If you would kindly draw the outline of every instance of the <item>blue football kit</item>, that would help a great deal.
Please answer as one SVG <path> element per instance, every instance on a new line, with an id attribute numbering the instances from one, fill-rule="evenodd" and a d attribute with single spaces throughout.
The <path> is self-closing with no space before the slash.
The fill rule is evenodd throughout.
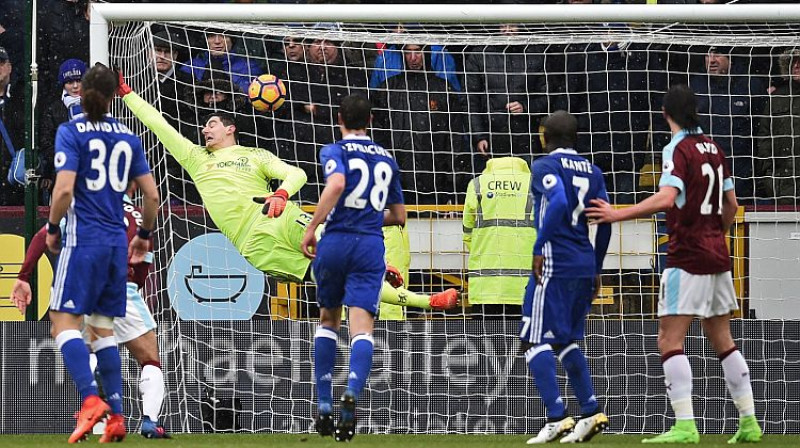
<path id="1" fill-rule="evenodd" d="M 598 225 L 595 248 L 590 241 L 588 221 L 583 211 L 593 198 L 608 200 L 602 173 L 600 169 L 571 149 L 557 149 L 535 161 L 532 166 L 531 190 L 535 198 L 534 225 L 537 230 L 537 240 L 534 246 L 534 255 L 544 256 L 542 284 L 538 284 L 535 276 L 531 275 L 525 291 L 520 336 L 524 342 L 535 344 L 547 343 L 562 344 L 583 338 L 585 318 L 590 308 L 596 276 L 600 275 L 610 236 L 610 225 Z"/>
<path id="2" fill-rule="evenodd" d="M 379 302 L 379 296 L 385 274 L 384 243 L 382 230 L 384 211 L 387 205 L 403 203 L 398 165 L 390 153 L 366 136 L 351 135 L 342 140 L 324 147 L 319 154 L 326 179 L 335 172 L 345 175 L 345 189 L 335 207 L 327 219 L 323 236 L 318 244 L 316 257 L 312 266 L 318 287 L 317 300 L 322 308 L 334 308 L 343 305 L 362 308 L 376 315 Z"/>
<path id="3" fill-rule="evenodd" d="M 126 285 L 128 272 L 127 251 L 128 241 L 122 203 L 129 181 L 150 172 L 149 166 L 145 158 L 141 142 L 127 127 L 109 115 L 103 121 L 92 123 L 83 115 L 69 122 L 62 124 L 57 131 L 54 164 L 57 171 L 72 171 L 76 173 L 73 200 L 68 209 L 63 234 L 63 248 L 58 260 L 50 302 L 50 309 L 75 314 L 99 314 L 112 317 L 124 317 L 126 306 Z"/>

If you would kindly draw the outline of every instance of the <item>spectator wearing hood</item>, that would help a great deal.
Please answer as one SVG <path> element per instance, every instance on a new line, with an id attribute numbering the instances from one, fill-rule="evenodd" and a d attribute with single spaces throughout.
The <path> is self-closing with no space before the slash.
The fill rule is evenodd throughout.
<path id="1" fill-rule="evenodd" d="M 52 186 L 55 176 L 53 164 L 56 131 L 60 125 L 73 119 L 82 113 L 81 102 L 81 93 L 82 79 L 87 70 L 86 64 L 78 59 L 67 59 L 60 65 L 58 75 L 58 85 L 61 89 L 61 93 L 50 102 L 42 115 L 39 135 L 39 155 L 42 180 L 40 185 L 43 190 L 49 190 Z"/>
<path id="2" fill-rule="evenodd" d="M 220 32 L 210 31 L 206 35 L 207 50 L 190 60 L 187 66 L 181 67 L 181 70 L 192 75 L 195 80 L 201 81 L 213 78 L 229 79 L 241 92 L 247 92 L 251 80 L 263 73 L 259 63 L 255 60 L 232 52 L 234 37 Z"/>

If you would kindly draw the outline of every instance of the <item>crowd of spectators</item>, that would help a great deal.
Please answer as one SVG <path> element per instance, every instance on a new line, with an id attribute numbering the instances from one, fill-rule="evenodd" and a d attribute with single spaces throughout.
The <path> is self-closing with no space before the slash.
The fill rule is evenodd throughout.
<path id="1" fill-rule="evenodd" d="M 566 109 L 579 118 L 580 134 L 578 148 L 606 173 L 610 193 L 616 203 L 631 203 L 652 192 L 653 183 L 646 182 L 648 171 L 658 170 L 660 151 L 670 137 L 660 113 L 661 97 L 671 83 L 688 83 L 697 94 L 704 131 L 715 139 L 730 157 L 737 193 L 745 204 L 795 205 L 800 194 L 800 134 L 800 100 L 795 101 L 800 84 L 800 51 L 792 48 L 765 49 L 651 44 L 624 42 L 506 45 L 428 45 L 422 40 L 404 44 L 358 43 L 294 36 L 268 36 L 206 28 L 193 30 L 159 27 L 152 28 L 152 62 L 158 74 L 159 105 L 165 116 L 189 139 L 201 144 L 200 128 L 207 113 L 217 110 L 232 112 L 237 118 L 241 144 L 265 148 L 306 170 L 310 183 L 298 194 L 301 202 L 316 203 L 321 188 L 317 155 L 321 146 L 339 138 L 335 110 L 342 96 L 359 92 L 368 95 L 374 104 L 373 138 L 393 151 L 404 174 L 403 183 L 408 204 L 454 204 L 463 202 L 467 182 L 482 171 L 489 157 L 515 155 L 529 162 L 541 152 L 539 121 L 553 110 Z M 38 171 L 44 205 L 54 175 L 52 166 L 54 130 L 80 110 L 80 79 L 88 59 L 89 0 L 41 0 L 38 29 L 38 118 L 35 140 L 40 156 Z M 24 147 L 24 89 L 22 66 L 23 18 L 21 8 L 5 7 L 9 0 L 0 0 L 0 115 L 17 149 Z M 288 85 L 288 101 L 275 113 L 258 114 L 245 98 L 250 80 L 263 73 L 273 73 Z M 171 195 L 193 205 L 200 203 L 196 190 L 179 166 L 167 158 Z M 24 189 L 5 181 L 11 158 L 3 147 L 0 205 L 22 205 Z M 418 27 L 412 24 L 386 25 L 386 33 L 418 33 Z M 489 3 L 615 3 L 611 1 L 566 0 Z M 505 24 L 498 30 L 512 38 L 521 31 L 517 24 Z M 340 32 L 340 23 L 314 24 L 319 31 Z M 711 0 L 676 0 L 671 3 L 715 3 Z M 628 25 L 607 24 L 611 31 Z"/>

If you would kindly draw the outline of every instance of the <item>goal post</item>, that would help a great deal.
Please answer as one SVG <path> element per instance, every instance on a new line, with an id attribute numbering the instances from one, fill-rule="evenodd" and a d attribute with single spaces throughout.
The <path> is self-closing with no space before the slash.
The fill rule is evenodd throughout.
<path id="1" fill-rule="evenodd" d="M 751 369 L 757 413 L 768 433 L 800 432 L 800 407 L 796 390 L 800 332 L 799 280 L 800 217 L 787 194 L 763 194 L 754 184 L 791 183 L 791 178 L 760 167 L 779 152 L 759 142 L 792 134 L 758 135 L 771 100 L 765 87 L 783 81 L 780 56 L 800 42 L 800 4 L 742 5 L 451 5 L 115 4 L 93 3 L 91 7 L 91 61 L 120 65 L 133 89 L 157 109 L 186 137 L 201 145 L 202 112 L 233 109 L 244 145 L 266 149 L 308 172 L 309 185 L 293 198 L 310 211 L 323 185 L 316 154 L 337 135 L 333 112 L 338 98 L 351 91 L 367 93 L 374 102 L 372 136 L 398 158 L 409 215 L 407 230 L 409 289 L 427 294 L 454 285 L 469 287 L 469 259 L 462 240 L 462 213 L 467 184 L 484 169 L 478 146 L 483 139 L 500 154 L 530 159 L 541 153 L 541 119 L 557 109 L 568 109 L 579 121 L 578 149 L 604 170 L 616 204 L 630 204 L 657 190 L 661 149 L 670 136 L 661 118 L 661 97 L 670 83 L 692 83 L 708 106 L 700 115 L 710 123 L 707 131 L 717 142 L 748 142 L 751 154 L 733 151 L 734 177 L 749 188 L 730 240 L 736 286 L 744 313 L 731 326 Z M 112 112 L 141 137 L 162 195 L 154 269 L 144 293 L 159 323 L 159 339 L 168 392 L 164 412 L 167 429 L 190 432 L 209 431 L 206 392 L 216 393 L 221 411 L 236 410 L 238 431 L 306 432 L 311 428 L 314 408 L 312 349 L 316 310 L 313 284 L 284 286 L 251 267 L 221 234 L 206 212 L 191 179 L 119 101 Z M 413 312 L 376 322 L 375 367 L 360 407 L 360 431 L 378 433 L 535 433 L 544 421 L 543 406 L 518 349 L 518 311 L 512 306 L 486 307 L 477 302 L 450 312 Z M 656 307 L 667 242 L 663 217 L 616 224 L 605 266 L 601 299 L 593 305 L 584 345 L 600 402 L 605 406 L 613 432 L 646 433 L 665 431 L 671 422 L 657 347 Z M 715 356 L 696 323 L 687 338 L 686 348 L 695 374 L 696 411 L 701 431 L 712 433 L 735 431 L 737 415 Z M 253 111 L 241 86 L 267 72 L 287 82 L 288 98 L 280 110 L 265 114 Z M 737 89 L 724 110 L 711 96 L 719 86 L 707 74 L 705 59 L 712 50 L 727 56 Z M 166 39 L 176 55 L 172 68 L 180 74 L 168 89 L 154 63 L 154 49 Z M 227 56 L 241 65 L 201 66 L 213 36 L 230 37 Z M 338 366 L 346 364 L 347 345 L 341 337 Z M 411 51 L 423 54 L 421 67 L 413 68 Z M 488 61 L 501 56 L 515 58 L 508 66 Z M 515 101 L 524 111 L 516 115 L 504 110 Z M 137 397 L 134 380 L 128 379 L 127 397 Z M 348 372 L 338 369 L 333 384 L 341 385 Z M 301 55 L 290 61 L 291 45 L 301 46 Z M 326 46 L 335 46 L 337 60 L 324 54 Z M 412 69 L 389 67 L 389 58 Z M 564 389 L 572 412 L 576 400 Z M 126 402 L 136 416 L 136 400 Z"/>
<path id="2" fill-rule="evenodd" d="M 91 8 L 90 31 L 90 58 L 92 63 L 108 61 L 108 32 L 110 23 L 116 21 L 211 21 L 224 22 L 265 21 L 295 23 L 334 22 L 361 22 L 384 23 L 393 22 L 474 23 L 533 22 L 590 23 L 616 22 L 755 23 L 775 22 L 784 23 L 800 21 L 800 4 L 691 5 L 583 5 L 579 8 L 562 5 L 497 5 L 465 4 L 460 5 L 438 4 L 403 5 L 295 4 L 239 4 L 222 6 L 217 4 L 148 4 L 146 8 L 124 3 L 92 3 Z"/>

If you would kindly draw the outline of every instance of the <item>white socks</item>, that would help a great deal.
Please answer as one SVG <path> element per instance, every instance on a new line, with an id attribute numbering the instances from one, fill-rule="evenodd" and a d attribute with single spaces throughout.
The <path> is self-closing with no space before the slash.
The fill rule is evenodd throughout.
<path id="1" fill-rule="evenodd" d="M 142 367 L 139 387 L 142 398 L 142 403 L 143 415 L 147 416 L 151 421 L 158 422 L 165 392 L 164 380 L 162 370 L 158 367 L 149 364 Z"/>
<path id="2" fill-rule="evenodd" d="M 749 373 L 749 369 L 744 358 L 738 349 L 734 348 L 731 352 L 722 355 L 721 362 L 727 387 L 730 394 L 739 412 L 741 417 L 751 416 L 755 413 L 753 396 Z"/>
<path id="3" fill-rule="evenodd" d="M 665 382 L 668 396 L 677 420 L 694 420 L 691 392 L 692 394 L 692 374 L 690 365 L 687 357 L 682 351 L 678 354 L 672 355 L 662 363 L 665 376 Z"/>

